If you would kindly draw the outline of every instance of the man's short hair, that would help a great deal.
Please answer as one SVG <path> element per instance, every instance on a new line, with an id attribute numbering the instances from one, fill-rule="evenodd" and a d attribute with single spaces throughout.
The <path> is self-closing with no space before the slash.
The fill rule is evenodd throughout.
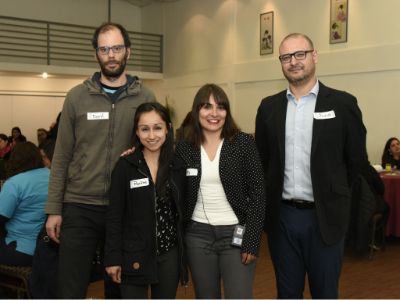
<path id="1" fill-rule="evenodd" d="M 123 26 L 117 23 L 109 22 L 105 22 L 96 29 L 93 36 L 92 41 L 92 45 L 94 49 L 97 49 L 98 45 L 98 39 L 99 35 L 113 29 L 118 29 L 123 37 L 124 41 L 124 44 L 126 48 L 130 48 L 131 47 L 131 43 L 128 32 Z"/>
<path id="2" fill-rule="evenodd" d="M 281 42 L 280 46 L 287 40 L 291 38 L 295 38 L 300 37 L 304 38 L 308 43 L 311 48 L 314 49 L 314 46 L 312 41 L 310 37 L 305 34 L 301 33 L 291 33 L 284 37 L 284 38 Z"/>

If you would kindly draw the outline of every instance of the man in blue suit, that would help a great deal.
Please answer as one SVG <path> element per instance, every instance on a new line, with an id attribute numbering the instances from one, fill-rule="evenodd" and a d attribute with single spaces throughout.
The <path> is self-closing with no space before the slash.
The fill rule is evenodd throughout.
<path id="1" fill-rule="evenodd" d="M 313 298 L 337 298 L 339 278 L 341 269 L 345 233 L 348 226 L 351 203 L 350 184 L 349 180 L 364 170 L 368 164 L 366 149 L 366 130 L 362 121 L 362 116 L 355 97 L 345 92 L 332 89 L 327 87 L 317 80 L 315 73 L 318 55 L 310 38 L 303 34 L 294 33 L 284 37 L 279 49 L 282 71 L 289 84 L 288 89 L 262 100 L 257 113 L 256 124 L 256 140 L 265 173 L 267 199 L 265 228 L 267 232 L 270 252 L 275 271 L 278 293 L 278 298 L 302 298 L 306 273 Z"/>

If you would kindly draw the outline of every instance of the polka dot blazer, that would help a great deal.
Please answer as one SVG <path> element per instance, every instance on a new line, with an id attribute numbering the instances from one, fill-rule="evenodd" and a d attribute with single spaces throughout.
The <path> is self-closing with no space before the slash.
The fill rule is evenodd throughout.
<path id="1" fill-rule="evenodd" d="M 219 168 L 220 177 L 228 202 L 229 202 L 241 225 L 246 225 L 246 229 L 242 245 L 242 252 L 257 255 L 260 243 L 265 214 L 265 197 L 263 172 L 257 149 L 253 137 L 248 134 L 240 132 L 231 141 L 225 140 L 221 150 Z M 176 147 L 176 153 L 179 158 L 183 160 L 188 169 L 197 169 L 197 176 L 187 176 L 187 191 L 184 200 L 184 208 L 183 215 L 185 223 L 188 223 L 191 219 L 197 200 L 201 177 L 201 159 L 200 148 L 194 145 L 184 141 L 179 141 Z"/>

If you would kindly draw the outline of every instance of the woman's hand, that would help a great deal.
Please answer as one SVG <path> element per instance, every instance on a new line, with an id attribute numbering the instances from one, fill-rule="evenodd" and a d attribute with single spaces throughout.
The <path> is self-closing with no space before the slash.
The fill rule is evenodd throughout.
<path id="1" fill-rule="evenodd" d="M 131 148 L 126 150 L 119 156 L 123 157 L 131 154 L 135 151 L 135 147 L 133 147 Z"/>
<path id="2" fill-rule="evenodd" d="M 242 263 L 246 265 L 247 265 L 256 260 L 257 258 L 256 256 L 249 253 L 241 253 Z"/>
<path id="3" fill-rule="evenodd" d="M 115 283 L 121 283 L 121 266 L 110 266 L 105 268 L 107 273 L 112 279 Z"/>

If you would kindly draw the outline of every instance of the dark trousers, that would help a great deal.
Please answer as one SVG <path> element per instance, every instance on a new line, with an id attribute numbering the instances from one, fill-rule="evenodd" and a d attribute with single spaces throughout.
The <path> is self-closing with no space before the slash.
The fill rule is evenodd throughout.
<path id="1" fill-rule="evenodd" d="M 176 292 L 179 280 L 179 264 L 178 249 L 176 247 L 165 253 L 157 257 L 157 273 L 158 283 L 149 285 L 136 285 L 124 283 L 124 277 L 122 278 L 121 291 L 122 297 L 125 299 L 147 299 L 149 287 L 151 292 L 151 299 L 174 299 L 176 296 Z"/>
<path id="2" fill-rule="evenodd" d="M 4 237 L 0 237 L 0 264 L 3 264 L 17 266 L 31 266 L 32 262 L 33 256 L 20 252 L 16 250 L 17 244 L 16 240 L 7 245 Z"/>
<path id="3" fill-rule="evenodd" d="M 93 262 L 97 255 L 95 250 L 99 247 L 103 248 L 105 233 L 105 215 L 107 208 L 106 206 L 100 206 L 76 204 L 64 204 L 63 211 L 63 218 L 60 239 L 59 258 L 57 288 L 57 293 L 59 298 L 68 298 L 70 299 L 85 298 L 90 280 Z M 111 279 L 105 276 L 105 298 L 119 298 L 119 288 L 116 284 L 112 283 Z"/>
<path id="4" fill-rule="evenodd" d="M 211 299 L 216 299 L 221 298 L 221 278 L 223 283 L 225 298 L 248 299 L 252 298 L 252 288 L 256 263 L 253 262 L 248 265 L 244 265 L 241 261 L 241 249 L 236 247 L 231 246 L 232 237 L 235 225 L 221 226 L 214 226 L 192 221 L 187 228 L 185 237 L 186 241 L 187 254 L 195 290 L 196 298 Z"/>
<path id="5" fill-rule="evenodd" d="M 338 287 L 343 255 L 344 242 L 344 238 L 339 242 L 333 245 L 326 245 L 323 241 L 320 232 L 315 209 L 301 209 L 283 204 L 281 204 L 280 221 L 279 233 L 273 236 L 268 235 L 269 248 L 275 271 L 278 293 L 278 298 L 283 299 L 294 298 L 299 299 L 303 298 L 303 294 L 305 281 L 305 276 L 307 273 L 312 298 L 327 298 L 334 299 L 338 298 Z"/>

